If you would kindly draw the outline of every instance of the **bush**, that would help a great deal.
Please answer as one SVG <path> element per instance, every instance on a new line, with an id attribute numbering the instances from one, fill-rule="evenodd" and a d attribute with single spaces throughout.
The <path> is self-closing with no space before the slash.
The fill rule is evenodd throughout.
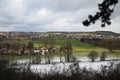
<path id="1" fill-rule="evenodd" d="M 94 62 L 96 58 L 97 60 L 98 57 L 98 53 L 96 51 L 92 51 L 88 54 L 88 58 L 91 59 L 92 62 Z"/>

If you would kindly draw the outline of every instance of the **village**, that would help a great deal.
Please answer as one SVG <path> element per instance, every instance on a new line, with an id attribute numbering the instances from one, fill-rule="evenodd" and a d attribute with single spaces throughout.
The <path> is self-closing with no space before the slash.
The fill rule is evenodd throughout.
<path id="1" fill-rule="evenodd" d="M 97 31 L 93 32 L 0 32 L 0 39 L 14 39 L 25 40 L 29 40 L 33 39 L 34 41 L 34 39 L 39 40 L 41 38 L 47 37 L 48 38 L 73 38 L 77 39 L 84 38 L 89 38 L 93 39 L 91 38 L 105 39 L 116 38 L 120 38 L 120 34 L 118 33 L 116 33 L 108 31 Z"/>
<path id="2" fill-rule="evenodd" d="M 54 53 L 58 53 L 58 52 L 60 48 L 59 46 L 59 48 L 52 45 L 53 44 L 55 43 L 54 40 L 52 41 L 49 40 L 56 39 L 66 39 L 70 40 L 71 39 L 75 39 L 79 41 L 83 41 L 84 42 L 86 40 L 90 40 L 88 41 L 92 40 L 96 41 L 110 39 L 118 39 L 120 38 L 120 34 L 115 33 L 111 32 L 103 31 L 97 31 L 95 32 L 42 32 L 44 33 L 36 32 L 0 32 L 0 54 L 20 54 L 18 55 L 23 54 L 34 54 L 41 53 L 43 55 L 50 50 L 49 49 L 49 48 L 53 50 Z M 34 48 L 34 43 L 31 41 L 42 41 L 41 44 L 43 45 L 35 47 Z M 50 46 L 48 48 L 48 44 L 52 46 Z M 24 43 L 26 44 L 23 44 Z"/>

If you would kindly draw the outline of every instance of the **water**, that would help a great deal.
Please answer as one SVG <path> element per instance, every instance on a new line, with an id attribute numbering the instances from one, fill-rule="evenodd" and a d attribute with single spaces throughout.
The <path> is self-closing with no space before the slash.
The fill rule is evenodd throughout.
<path id="1" fill-rule="evenodd" d="M 63 70 L 67 70 L 72 63 L 64 63 L 66 62 L 59 63 L 59 61 L 60 61 L 58 57 L 55 58 L 51 61 L 53 61 L 52 64 L 45 64 L 45 60 L 41 60 L 43 61 L 41 63 L 43 64 L 30 64 L 30 70 L 35 73 L 47 73 L 51 71 L 51 70 L 55 70 L 57 72 L 62 72 Z M 110 66 L 111 62 L 114 62 L 116 64 L 120 62 L 120 61 L 99 61 L 99 57 L 96 61 L 97 62 L 90 62 L 90 60 L 89 59 L 85 57 L 80 57 L 82 58 L 77 58 L 77 61 L 81 61 L 79 62 L 79 66 L 82 70 L 82 68 L 91 69 L 98 71 L 101 70 L 101 66 Z M 28 64 L 32 61 L 30 60 L 17 60 L 17 63 L 20 64 Z M 116 59 L 114 58 L 108 58 L 105 60 Z"/>

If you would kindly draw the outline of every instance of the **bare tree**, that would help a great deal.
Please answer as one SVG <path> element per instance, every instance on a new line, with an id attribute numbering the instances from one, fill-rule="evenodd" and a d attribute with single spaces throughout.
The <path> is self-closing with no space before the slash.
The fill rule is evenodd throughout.
<path id="1" fill-rule="evenodd" d="M 69 43 L 66 43 L 63 47 L 64 53 L 67 55 L 65 57 L 67 62 L 70 62 L 70 60 L 72 57 L 72 44 L 68 42 Z"/>
<path id="2" fill-rule="evenodd" d="M 64 61 L 62 59 L 63 55 L 64 57 L 66 52 L 63 46 L 61 46 L 58 52 L 59 52 L 59 53 L 60 62 Z"/>
<path id="3" fill-rule="evenodd" d="M 88 54 L 88 58 L 91 59 L 92 62 L 94 62 L 96 58 L 97 60 L 98 57 L 98 53 L 96 51 L 92 51 Z"/>
<path id="4" fill-rule="evenodd" d="M 30 53 L 34 53 L 33 52 L 34 45 L 33 42 L 29 41 L 27 47 L 29 49 Z"/>
<path id="5" fill-rule="evenodd" d="M 102 52 L 100 56 L 100 61 L 105 61 L 106 57 L 107 57 L 105 52 Z"/>

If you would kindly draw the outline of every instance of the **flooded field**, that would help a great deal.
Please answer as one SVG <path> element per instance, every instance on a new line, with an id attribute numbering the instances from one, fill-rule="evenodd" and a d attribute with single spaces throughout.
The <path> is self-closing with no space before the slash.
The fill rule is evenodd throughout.
<path id="1" fill-rule="evenodd" d="M 64 58 L 63 57 L 63 61 L 61 64 L 59 58 L 57 57 L 53 59 L 51 64 L 47 64 L 45 63 L 45 59 L 42 59 L 41 63 L 37 64 L 31 63 L 31 60 L 17 60 L 18 67 L 17 65 L 18 68 L 23 67 L 29 68 L 28 67 L 29 65 L 30 70 L 35 73 L 47 73 L 51 71 L 54 71 L 62 73 L 62 71 L 66 70 L 64 71 L 66 71 L 70 68 L 71 64 L 72 66 L 74 62 L 65 62 Z M 85 57 L 83 57 L 79 58 L 81 57 L 77 58 L 77 63 L 78 61 L 79 68 L 84 69 L 85 68 L 89 70 L 94 70 L 98 71 L 101 70 L 102 66 L 104 66 L 109 67 L 112 63 L 116 64 L 120 62 L 119 60 L 117 61 L 115 61 L 115 58 L 106 58 L 106 61 L 99 61 L 99 57 L 98 60 L 97 58 L 95 62 L 91 62 L 89 59 Z"/>

